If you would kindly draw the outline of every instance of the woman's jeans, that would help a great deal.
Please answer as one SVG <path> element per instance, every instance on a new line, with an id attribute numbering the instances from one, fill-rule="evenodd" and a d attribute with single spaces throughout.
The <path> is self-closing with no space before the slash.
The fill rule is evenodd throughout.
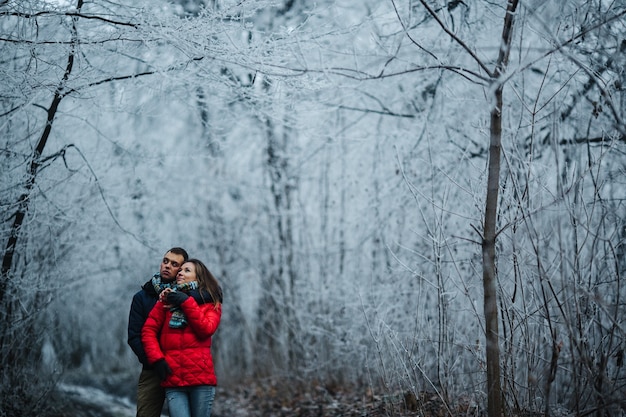
<path id="1" fill-rule="evenodd" d="M 178 387 L 166 388 L 166 395 L 170 417 L 210 417 L 213 402 L 215 394 L 215 386 L 203 385 L 198 386 Z"/>

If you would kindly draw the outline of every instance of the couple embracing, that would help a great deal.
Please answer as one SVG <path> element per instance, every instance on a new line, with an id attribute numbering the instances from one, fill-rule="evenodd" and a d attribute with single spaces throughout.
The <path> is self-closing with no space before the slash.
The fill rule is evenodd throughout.
<path id="1" fill-rule="evenodd" d="M 166 397 L 168 402 L 169 416 L 174 417 L 209 417 L 215 395 L 216 379 L 211 352 L 211 340 L 219 325 L 221 317 L 222 291 L 218 282 L 205 265 L 199 259 L 189 259 L 186 250 L 175 246 L 166 252 L 161 262 L 160 269 L 133 297 L 129 316 L 128 333 L 128 343 L 143 365 L 138 384 L 137 395 L 137 417 L 159 417 Z"/>

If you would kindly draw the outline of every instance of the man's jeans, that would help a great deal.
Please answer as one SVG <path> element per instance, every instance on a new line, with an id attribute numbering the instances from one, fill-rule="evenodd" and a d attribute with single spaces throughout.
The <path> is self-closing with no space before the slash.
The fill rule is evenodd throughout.
<path id="1" fill-rule="evenodd" d="M 143 369 L 140 375 L 137 390 L 137 417 L 160 417 L 165 399 L 165 391 L 160 385 L 160 380 L 155 370 L 147 369 Z"/>
<path id="2" fill-rule="evenodd" d="M 204 385 L 196 386 L 166 388 L 166 397 L 168 401 L 168 405 L 170 417 L 210 417 L 213 402 L 215 394 L 215 386 Z"/>

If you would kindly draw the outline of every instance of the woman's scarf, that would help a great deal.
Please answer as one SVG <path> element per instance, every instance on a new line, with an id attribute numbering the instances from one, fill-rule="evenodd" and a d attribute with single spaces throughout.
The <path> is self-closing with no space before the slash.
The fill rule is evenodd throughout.
<path id="1" fill-rule="evenodd" d="M 187 322 L 186 317 L 181 307 L 177 306 L 178 307 L 171 307 L 170 310 L 172 313 L 169 323 L 170 328 L 182 328 L 186 326 Z M 195 280 L 190 282 L 184 283 L 179 285 L 175 285 L 171 288 L 175 291 L 182 291 L 186 293 L 190 291 L 198 288 L 198 284 Z"/>

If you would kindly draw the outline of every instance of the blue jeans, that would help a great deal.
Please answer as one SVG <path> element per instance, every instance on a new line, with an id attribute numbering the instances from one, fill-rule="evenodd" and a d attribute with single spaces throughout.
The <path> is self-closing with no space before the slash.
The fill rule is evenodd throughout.
<path id="1" fill-rule="evenodd" d="M 215 386 L 203 385 L 198 386 L 174 387 L 165 389 L 169 412 L 170 417 L 210 417 L 213 402 L 215 394 Z"/>

